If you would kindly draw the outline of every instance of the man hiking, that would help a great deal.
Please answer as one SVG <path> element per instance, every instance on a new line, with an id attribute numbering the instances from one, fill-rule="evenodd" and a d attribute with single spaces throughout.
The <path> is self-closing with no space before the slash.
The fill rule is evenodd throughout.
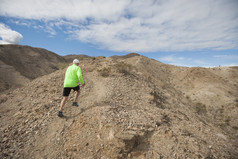
<path id="1" fill-rule="evenodd" d="M 75 59 L 73 61 L 73 65 L 69 66 L 66 71 L 65 75 L 64 84 L 63 94 L 63 98 L 61 102 L 60 107 L 58 114 L 59 117 L 63 117 L 63 108 L 67 100 L 71 90 L 72 89 L 76 92 L 74 100 L 72 105 L 78 107 L 78 105 L 77 100 L 80 93 L 80 88 L 79 83 L 83 84 L 82 85 L 83 88 L 85 84 L 85 83 L 82 76 L 82 72 L 80 67 L 79 66 L 79 60 Z"/>

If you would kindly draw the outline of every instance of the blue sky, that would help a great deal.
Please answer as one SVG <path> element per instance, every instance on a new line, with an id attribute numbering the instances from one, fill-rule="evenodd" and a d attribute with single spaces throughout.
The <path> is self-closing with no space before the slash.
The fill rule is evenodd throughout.
<path id="1" fill-rule="evenodd" d="M 44 48 L 60 55 L 75 54 L 86 54 L 92 56 L 103 56 L 124 55 L 128 53 L 135 52 L 168 64 L 191 67 L 196 66 L 204 67 L 223 66 L 238 66 L 238 0 L 137 0 L 67 0 L 0 0 L 0 44 L 18 44 Z"/>

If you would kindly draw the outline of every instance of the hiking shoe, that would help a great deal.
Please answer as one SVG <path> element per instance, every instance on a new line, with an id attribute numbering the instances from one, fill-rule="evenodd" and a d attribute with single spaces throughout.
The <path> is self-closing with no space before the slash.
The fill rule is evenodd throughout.
<path id="1" fill-rule="evenodd" d="M 59 117 L 63 117 L 63 115 L 64 117 L 63 112 L 59 111 L 58 114 Z"/>
<path id="2" fill-rule="evenodd" d="M 74 106 L 78 107 L 79 106 L 77 102 L 73 102 L 72 106 Z"/>

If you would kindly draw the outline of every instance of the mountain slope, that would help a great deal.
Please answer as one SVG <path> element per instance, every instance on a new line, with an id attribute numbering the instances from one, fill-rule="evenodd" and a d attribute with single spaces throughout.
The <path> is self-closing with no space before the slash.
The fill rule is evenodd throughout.
<path id="1" fill-rule="evenodd" d="M 66 61 L 66 62 L 71 63 L 73 63 L 71 62 L 75 59 L 81 60 L 80 61 L 84 59 L 91 58 L 93 58 L 87 55 L 65 55 L 67 56 L 63 56 Z"/>
<path id="2" fill-rule="evenodd" d="M 0 91 L 1 91 L 23 85 L 31 80 L 41 76 L 47 74 L 51 73 L 58 69 L 59 63 L 65 62 L 65 59 L 54 53 L 44 49 L 18 45 L 0 45 L 0 71 L 2 75 L 0 79 Z"/>
<path id="3" fill-rule="evenodd" d="M 71 106 L 73 91 L 64 111 L 65 118 L 58 118 L 56 114 L 61 100 L 62 89 L 65 70 L 60 70 L 48 75 L 37 78 L 23 87 L 0 96 L 0 117 L 2 122 L 0 124 L 1 158 L 11 157 L 16 158 L 234 158 L 238 155 L 237 148 L 237 115 L 237 94 L 237 79 L 232 77 L 236 77 L 238 73 L 236 68 L 230 68 L 226 71 L 221 68 L 216 70 L 195 68 L 185 68 L 168 65 L 140 56 L 135 56 L 127 58 L 107 58 L 101 57 L 82 60 L 80 64 L 82 68 L 86 87 L 81 89 L 78 108 Z M 225 97 L 230 99 L 226 106 L 229 111 L 233 113 L 229 121 L 221 119 L 227 125 L 217 125 L 213 110 L 219 102 L 216 102 L 211 106 L 205 102 L 215 99 L 212 95 L 202 96 L 197 90 L 207 87 L 208 83 L 202 84 L 206 81 L 209 82 L 209 87 L 220 85 L 217 95 L 224 95 L 223 86 L 231 92 Z M 226 110 L 219 108 L 222 112 L 219 116 L 226 116 Z M 229 82 L 223 81 L 228 78 Z M 199 101 L 206 106 L 200 105 Z M 195 69 L 195 73 L 190 72 Z"/>

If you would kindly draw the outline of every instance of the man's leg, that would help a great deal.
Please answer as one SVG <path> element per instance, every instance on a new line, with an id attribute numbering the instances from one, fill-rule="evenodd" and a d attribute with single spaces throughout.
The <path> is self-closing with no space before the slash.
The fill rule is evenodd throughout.
<path id="1" fill-rule="evenodd" d="M 61 111 L 62 113 L 63 109 L 63 108 L 68 98 L 68 96 L 63 96 L 63 98 L 61 102 L 59 111 Z"/>
<path id="2" fill-rule="evenodd" d="M 80 92 L 80 90 L 76 90 L 78 91 L 74 91 L 76 92 L 75 95 L 74 100 L 72 105 L 78 107 L 79 106 L 77 100 L 79 96 Z"/>
<path id="3" fill-rule="evenodd" d="M 78 107 L 79 106 L 77 102 L 80 92 L 80 88 L 79 85 L 73 88 L 75 92 L 75 95 L 74 100 L 72 105 Z"/>
<path id="4" fill-rule="evenodd" d="M 77 102 L 80 92 L 80 90 L 76 91 L 74 92 L 76 92 L 74 100 L 74 102 Z"/>

